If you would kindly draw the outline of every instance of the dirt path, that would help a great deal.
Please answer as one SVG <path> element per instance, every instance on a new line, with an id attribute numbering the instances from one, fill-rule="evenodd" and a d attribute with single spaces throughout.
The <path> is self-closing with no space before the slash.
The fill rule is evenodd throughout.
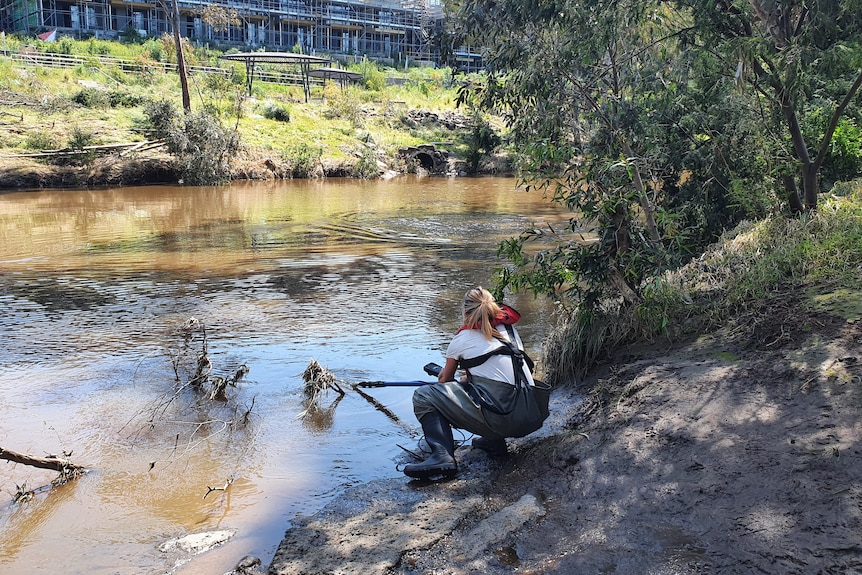
<path id="1" fill-rule="evenodd" d="M 386 480 L 362 486 L 288 532 L 269 570 L 273 574 L 479 574 L 527 573 L 701 574 L 705 573 L 862 574 L 862 353 L 862 323 L 822 317 L 778 344 L 740 351 L 725 338 L 707 339 L 668 351 L 644 350 L 619 359 L 592 382 L 594 391 L 577 410 L 573 391 L 559 392 L 553 400 L 557 412 L 539 434 L 515 442 L 514 456 L 499 463 L 465 446 L 457 452 L 463 468 L 457 480 L 437 485 L 415 485 L 403 480 Z"/>

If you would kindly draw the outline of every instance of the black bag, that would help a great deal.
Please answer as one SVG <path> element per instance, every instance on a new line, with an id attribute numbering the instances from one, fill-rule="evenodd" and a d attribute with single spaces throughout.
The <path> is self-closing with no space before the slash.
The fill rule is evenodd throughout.
<path id="1" fill-rule="evenodd" d="M 513 385 L 480 377 L 471 377 L 469 381 L 462 384 L 476 405 L 480 406 L 487 424 L 501 435 L 508 437 L 523 437 L 541 428 L 549 413 L 549 403 L 551 386 L 539 380 L 535 380 L 533 387 L 526 383 Z"/>
<path id="2" fill-rule="evenodd" d="M 463 385 L 473 401 L 481 407 L 487 423 L 506 437 L 522 437 L 531 433 L 542 427 L 543 423 L 549 415 L 549 401 L 552 387 L 541 380 L 534 380 L 534 385 L 530 385 L 523 372 L 524 362 L 532 369 L 532 363 L 523 351 L 514 344 L 502 339 L 498 340 L 505 345 L 494 353 L 509 355 L 512 359 L 515 381 L 514 385 L 479 377 L 470 377 L 468 382 Z M 468 360 L 471 366 L 478 365 L 473 361 Z M 510 336 L 514 342 L 514 336 L 510 330 Z"/>

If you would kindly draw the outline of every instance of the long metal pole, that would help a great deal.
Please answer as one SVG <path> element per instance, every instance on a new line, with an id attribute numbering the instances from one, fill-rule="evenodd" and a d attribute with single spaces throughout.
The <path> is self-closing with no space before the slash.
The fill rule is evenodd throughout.
<path id="1" fill-rule="evenodd" d="M 368 388 L 385 387 L 409 387 L 411 386 L 415 387 L 434 384 L 439 382 L 423 381 L 393 381 L 389 382 L 385 381 L 368 381 L 366 382 L 360 382 L 353 385 L 356 387 Z"/>

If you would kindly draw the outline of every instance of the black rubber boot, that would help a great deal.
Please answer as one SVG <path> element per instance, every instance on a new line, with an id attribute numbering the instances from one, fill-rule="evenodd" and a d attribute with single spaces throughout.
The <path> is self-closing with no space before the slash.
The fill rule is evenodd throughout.
<path id="1" fill-rule="evenodd" d="M 433 476 L 441 476 L 451 477 L 457 473 L 457 465 L 454 455 L 454 441 L 450 423 L 437 411 L 423 415 L 420 420 L 426 441 L 431 450 L 429 457 L 421 463 L 409 464 L 404 467 L 404 473 L 409 477 L 421 479 L 427 479 Z"/>
<path id="2" fill-rule="evenodd" d="M 508 455 L 508 451 L 506 441 L 504 438 L 488 438 L 479 436 L 473 439 L 472 446 L 488 453 L 489 455 L 497 457 L 503 457 Z"/>

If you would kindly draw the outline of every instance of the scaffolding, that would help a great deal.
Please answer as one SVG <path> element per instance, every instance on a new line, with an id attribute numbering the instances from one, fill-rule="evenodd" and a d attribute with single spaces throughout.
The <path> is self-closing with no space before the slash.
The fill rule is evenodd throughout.
<path id="1" fill-rule="evenodd" d="M 335 54 L 372 57 L 396 62 L 423 61 L 433 63 L 436 59 L 429 32 L 435 20 L 443 17 L 439 0 L 227 0 L 217 4 L 201 0 L 178 0 L 179 4 L 181 35 L 197 42 L 309 54 Z M 37 33 L 56 29 L 58 34 L 80 37 L 117 38 L 132 31 L 142 37 L 158 36 L 171 31 L 170 21 L 156 0 L 0 0 L 0 27 L 7 32 Z M 204 23 L 204 8 L 215 5 L 237 15 L 239 19 L 220 30 Z"/>

